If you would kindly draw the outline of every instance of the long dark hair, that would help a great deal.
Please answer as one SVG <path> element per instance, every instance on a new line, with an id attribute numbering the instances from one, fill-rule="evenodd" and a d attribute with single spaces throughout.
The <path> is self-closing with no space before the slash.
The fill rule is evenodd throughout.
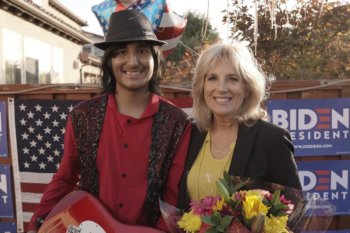
<path id="1" fill-rule="evenodd" d="M 145 42 L 146 44 L 150 46 L 154 63 L 154 70 L 151 78 L 149 82 L 149 92 L 160 95 L 161 94 L 160 87 L 160 79 L 165 67 L 164 59 L 162 51 L 160 46 Z M 100 70 L 102 79 L 102 93 L 116 93 L 116 80 L 113 74 L 111 62 L 113 56 L 112 55 L 115 47 L 111 47 L 106 50 L 102 59 Z M 124 46 L 131 42 L 123 43 L 118 44 L 118 46 Z"/>

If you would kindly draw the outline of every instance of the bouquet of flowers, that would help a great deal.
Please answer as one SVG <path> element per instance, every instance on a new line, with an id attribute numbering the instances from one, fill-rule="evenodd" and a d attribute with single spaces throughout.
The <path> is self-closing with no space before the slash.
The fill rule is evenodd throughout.
<path id="1" fill-rule="evenodd" d="M 306 213 L 311 204 L 303 198 L 302 191 L 286 187 L 276 184 L 230 176 L 225 172 L 224 178 L 217 181 L 218 196 L 208 196 L 199 201 L 192 201 L 190 204 L 190 210 L 180 214 L 179 210 L 165 203 L 161 203 L 161 211 L 172 232 L 201 233 L 217 233 L 221 232 L 238 233 L 281 233 L 300 232 L 307 229 L 307 225 L 311 223 L 311 216 L 307 216 Z M 334 212 L 334 208 L 330 210 L 326 208 L 322 208 L 324 217 L 322 221 L 323 230 L 327 229 Z M 323 203 L 317 202 L 324 207 Z"/>

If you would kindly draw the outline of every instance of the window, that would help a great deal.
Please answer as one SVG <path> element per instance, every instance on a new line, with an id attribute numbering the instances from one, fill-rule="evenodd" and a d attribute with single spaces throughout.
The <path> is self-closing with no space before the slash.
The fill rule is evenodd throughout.
<path id="1" fill-rule="evenodd" d="M 48 44 L 28 37 L 24 37 L 24 52 L 25 62 L 26 80 L 28 84 L 46 84 L 51 83 L 51 46 Z"/>
<path id="2" fill-rule="evenodd" d="M 52 54 L 52 62 L 53 60 L 52 68 L 53 66 L 52 75 L 52 82 L 55 83 L 62 83 L 64 82 L 63 77 L 63 50 L 59 48 L 55 47 L 53 47 Z"/>
<path id="3" fill-rule="evenodd" d="M 5 29 L 3 29 L 3 42 L 2 49 L 3 47 L 4 65 L 4 70 L 5 80 L 4 80 L 6 84 L 19 84 L 23 83 L 22 80 L 21 69 L 22 71 L 22 46 L 21 35 L 15 32 Z"/>
<path id="4" fill-rule="evenodd" d="M 4 59 L 4 63 L 0 65 L 0 84 L 39 84 L 60 83 L 64 82 L 63 73 L 64 68 L 63 65 L 63 49 L 53 46 L 49 44 L 20 34 L 3 28 L 3 42 L 2 47 Z"/>

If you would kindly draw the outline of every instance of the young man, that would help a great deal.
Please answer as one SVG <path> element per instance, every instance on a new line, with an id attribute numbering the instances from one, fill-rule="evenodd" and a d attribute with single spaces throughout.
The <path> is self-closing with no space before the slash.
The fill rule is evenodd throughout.
<path id="1" fill-rule="evenodd" d="M 159 96 L 159 80 L 162 66 L 162 54 L 161 47 L 165 42 L 158 40 L 152 30 L 152 26 L 146 17 L 138 11 L 129 10 L 112 13 L 109 23 L 109 28 L 105 42 L 94 44 L 105 51 L 101 67 L 103 82 L 103 90 L 105 94 L 79 104 L 75 108 L 71 113 L 67 123 L 64 147 L 64 154 L 59 168 L 45 192 L 38 208 L 31 220 L 29 230 L 36 231 L 47 215 L 57 202 L 77 187 L 95 195 L 114 217 L 121 222 L 129 224 L 154 226 L 161 229 L 166 230 L 164 223 L 160 221 L 159 198 L 175 205 L 177 200 L 178 184 L 183 169 L 190 136 L 190 122 L 184 112 Z"/>

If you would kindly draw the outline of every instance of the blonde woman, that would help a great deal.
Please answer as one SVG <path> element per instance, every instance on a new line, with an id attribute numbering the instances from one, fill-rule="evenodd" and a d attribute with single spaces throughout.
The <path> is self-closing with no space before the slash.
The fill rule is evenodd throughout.
<path id="1" fill-rule="evenodd" d="M 255 178 L 295 188 L 301 189 L 294 157 L 294 149 L 289 132 L 267 121 L 267 112 L 262 108 L 262 103 L 267 95 L 266 86 L 266 78 L 248 47 L 239 42 L 235 43 L 214 45 L 203 52 L 197 62 L 193 82 L 193 96 L 194 104 L 193 108 L 195 123 L 193 127 L 188 155 L 183 176 L 180 185 L 180 193 L 178 207 L 183 209 L 188 207 L 190 199 L 199 200 L 208 195 L 216 195 L 216 182 L 222 175 L 224 171 L 228 171 L 230 175 Z"/>

